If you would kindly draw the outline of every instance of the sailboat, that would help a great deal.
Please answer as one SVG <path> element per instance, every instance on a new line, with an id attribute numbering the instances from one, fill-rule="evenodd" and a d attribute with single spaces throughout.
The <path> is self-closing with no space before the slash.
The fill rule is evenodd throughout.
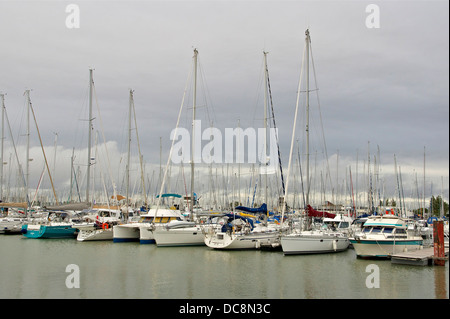
<path id="1" fill-rule="evenodd" d="M 284 255 L 303 254 L 330 253 L 343 251 L 347 249 L 350 243 L 347 235 L 343 233 L 326 229 L 312 229 L 309 220 L 306 224 L 308 228 L 306 230 L 298 229 L 294 229 L 288 234 L 281 236 L 281 244 Z M 310 36 L 308 28 L 305 33 L 305 40 L 306 44 L 305 51 L 306 95 L 306 182 L 306 201 L 305 206 L 307 213 L 307 218 L 311 218 L 311 216 L 314 212 L 309 203 L 309 114 L 309 74 Z M 294 124 L 291 143 L 291 147 L 288 172 L 290 170 L 290 166 L 294 141 L 295 129 L 297 117 L 301 81 L 300 79 L 297 100 L 297 104 L 294 119 Z M 287 194 L 288 186 L 286 189 L 285 199 Z M 284 214 L 284 206 L 283 208 L 283 216 Z M 304 225 L 300 224 L 300 228 Z"/>
<path id="2" fill-rule="evenodd" d="M 279 243 L 280 233 L 285 229 L 276 223 L 267 221 L 260 223 L 256 215 L 235 211 L 239 209 L 246 212 L 261 214 L 260 216 L 269 216 L 266 203 L 263 203 L 260 208 L 256 209 L 239 206 L 235 208 L 234 212 L 226 215 L 227 219 L 222 228 L 211 229 L 206 232 L 204 241 L 207 246 L 214 249 L 259 249 L 263 247 L 270 249 L 279 248 Z M 265 87 L 264 92 L 265 96 L 264 101 L 264 128 L 267 135 L 267 118 L 268 101 L 267 94 L 270 89 L 267 62 L 267 52 L 263 52 L 264 56 L 264 67 Z M 267 177 L 267 169 L 265 172 L 265 202 L 268 202 L 267 190 L 268 186 Z M 265 136 L 264 144 L 265 148 L 263 152 L 267 154 L 267 140 Z M 281 174 L 282 182 L 284 176 Z"/>
<path id="3" fill-rule="evenodd" d="M 23 224 L 21 232 L 26 238 L 74 238 L 76 235 L 77 229 L 72 227 L 74 221 L 78 221 L 78 217 L 74 211 L 69 210 L 52 210 L 50 209 L 43 212 L 47 215 L 43 222 L 42 219 L 34 220 L 35 223 L 31 222 Z M 39 130 L 29 94 L 29 90 L 26 91 L 27 99 L 28 119 L 29 121 L 30 110 L 33 116 L 40 142 L 45 162 L 56 203 L 56 205 L 59 205 L 50 171 L 48 165 Z M 27 178 L 26 185 L 26 190 L 28 187 L 28 176 Z M 28 161 L 28 150 L 27 152 L 27 163 Z M 29 145 L 29 139 L 27 144 Z M 27 172 L 28 170 L 28 164 L 27 166 Z"/>
<path id="4" fill-rule="evenodd" d="M 191 138 L 192 140 L 190 156 L 191 155 L 191 195 L 185 197 L 189 199 L 188 204 L 189 216 L 188 220 L 180 221 L 180 220 L 167 223 L 164 227 L 152 227 L 153 236 L 157 246 L 201 246 L 205 245 L 204 240 L 204 229 L 205 225 L 212 226 L 212 224 L 202 224 L 194 210 L 197 201 L 194 195 L 194 148 L 193 144 L 195 139 L 195 134 L 201 134 L 201 132 L 194 132 L 195 125 L 196 113 L 197 85 L 198 53 L 198 49 L 194 49 L 193 62 L 193 100 L 192 133 Z"/>

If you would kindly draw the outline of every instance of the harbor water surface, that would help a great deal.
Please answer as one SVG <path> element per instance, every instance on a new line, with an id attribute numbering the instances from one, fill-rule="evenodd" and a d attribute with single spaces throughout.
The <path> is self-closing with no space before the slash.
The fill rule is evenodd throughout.
<path id="1" fill-rule="evenodd" d="M 103 298 L 132 299 L 144 298 L 157 299 L 357 299 L 449 299 L 449 267 L 447 261 L 445 266 L 413 266 L 393 264 L 388 260 L 365 260 L 356 258 L 354 250 L 331 254 L 284 256 L 281 251 L 218 251 L 205 247 L 160 247 L 136 243 L 90 242 L 79 242 L 74 239 L 27 239 L 20 235 L 2 235 L 0 239 L 0 299 Z M 69 285 L 74 275 L 78 275 L 79 288 Z M 76 267 L 79 273 L 73 272 L 70 267 Z"/>

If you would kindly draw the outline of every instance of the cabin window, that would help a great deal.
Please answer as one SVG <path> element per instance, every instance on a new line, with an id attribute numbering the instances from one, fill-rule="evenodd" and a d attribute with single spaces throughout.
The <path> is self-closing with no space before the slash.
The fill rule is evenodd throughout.
<path id="1" fill-rule="evenodd" d="M 384 231 L 382 232 L 387 233 L 392 233 L 393 232 L 393 228 L 384 228 Z"/>
<path id="2" fill-rule="evenodd" d="M 372 228 L 372 233 L 377 233 L 381 232 L 382 228 L 383 227 L 377 226 L 376 226 Z"/>
<path id="3" fill-rule="evenodd" d="M 364 233 L 369 233 L 371 229 L 370 227 L 364 227 L 363 230 Z"/>
<path id="4" fill-rule="evenodd" d="M 396 234 L 406 234 L 406 230 L 404 229 L 396 229 Z"/>
<path id="5" fill-rule="evenodd" d="M 339 228 L 348 228 L 349 227 L 349 223 L 347 222 L 341 222 L 339 226 Z"/>
<path id="6" fill-rule="evenodd" d="M 169 221 L 169 217 L 162 217 L 160 222 L 163 223 L 167 223 Z"/>

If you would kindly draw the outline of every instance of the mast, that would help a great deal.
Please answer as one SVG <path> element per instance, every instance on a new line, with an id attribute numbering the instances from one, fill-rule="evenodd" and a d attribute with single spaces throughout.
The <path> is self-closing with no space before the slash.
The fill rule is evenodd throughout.
<path id="1" fill-rule="evenodd" d="M 305 39 L 306 43 L 305 59 L 306 63 L 306 120 L 306 203 L 307 207 L 310 203 L 309 201 L 310 185 L 309 162 L 310 161 L 309 146 L 309 52 L 310 38 L 309 29 L 307 29 L 305 33 L 306 37 Z"/>
<path id="2" fill-rule="evenodd" d="M 29 165 L 30 159 L 29 155 L 30 141 L 30 103 L 31 105 L 30 96 L 30 90 L 26 90 L 25 92 L 27 100 L 27 132 L 26 134 L 27 138 L 26 159 L 26 172 L 25 189 L 27 202 L 28 202 L 28 198 L 29 180 Z M 27 212 L 25 215 L 27 216 Z"/>
<path id="3" fill-rule="evenodd" d="M 1 99 L 2 103 L 2 118 L 1 141 L 1 151 L 0 176 L 0 199 L 3 200 L 3 173 L 4 153 L 4 112 L 5 108 L 4 99 L 4 94 L 0 94 Z"/>
<path id="4" fill-rule="evenodd" d="M 425 210 L 425 190 L 426 186 L 425 177 L 425 145 L 424 147 L 424 152 L 423 169 L 423 214 L 422 214 L 424 219 L 426 219 Z"/>
<path id="5" fill-rule="evenodd" d="M 198 53 L 197 49 L 194 49 L 194 79 L 193 102 L 193 114 L 192 125 L 191 148 L 191 197 L 190 201 L 191 205 L 190 209 L 191 211 L 190 217 L 191 219 L 193 215 L 194 203 L 194 149 L 195 133 L 194 126 L 195 128 L 196 108 L 196 101 L 197 79 L 197 59 Z"/>
<path id="6" fill-rule="evenodd" d="M 127 159 L 126 180 L 126 205 L 127 213 L 128 215 L 129 199 L 129 193 L 130 173 L 130 162 L 131 142 L 131 116 L 132 112 L 133 94 L 133 90 L 130 89 L 129 98 L 129 107 L 128 128 L 128 148 Z"/>
<path id="7" fill-rule="evenodd" d="M 91 155 L 91 148 L 92 138 L 91 136 L 93 127 L 92 122 L 93 118 L 92 117 L 92 101 L 93 79 L 93 69 L 89 69 L 90 74 L 90 78 L 89 83 L 90 81 L 89 100 L 89 117 L 88 122 L 89 120 L 88 131 L 88 145 L 87 166 L 87 178 L 86 197 L 86 201 L 89 202 L 90 184 L 90 177 Z"/>
<path id="8" fill-rule="evenodd" d="M 266 164 L 267 158 L 267 118 L 268 100 L 267 96 L 268 84 L 268 79 L 267 58 L 267 53 L 269 52 L 263 52 L 264 56 L 264 69 L 265 79 L 264 100 L 264 149 L 263 153 L 264 157 L 265 172 L 264 176 L 265 180 L 265 184 L 264 191 L 265 189 L 264 197 L 265 204 L 268 205 L 268 201 L 267 203 L 268 198 L 267 193 L 268 186 L 267 179 L 267 162 Z"/>

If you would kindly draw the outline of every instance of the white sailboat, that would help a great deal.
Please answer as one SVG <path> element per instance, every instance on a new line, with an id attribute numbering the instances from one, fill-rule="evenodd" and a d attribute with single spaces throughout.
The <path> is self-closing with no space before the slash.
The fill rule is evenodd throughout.
<path id="1" fill-rule="evenodd" d="M 290 233 L 281 237 L 281 244 L 284 255 L 326 253 L 343 251 L 347 249 L 350 243 L 347 235 L 340 232 L 323 229 L 314 230 L 310 228 L 310 224 L 308 221 L 306 230 L 298 229 L 294 230 Z M 304 62 L 306 77 L 306 203 L 305 207 L 309 208 L 309 132 L 309 71 L 310 39 L 309 29 L 305 31 L 305 40 L 306 44 L 305 51 Z M 292 137 L 288 173 L 288 180 L 291 162 L 298 108 L 299 97 L 300 93 L 301 79 L 299 85 Z M 287 198 L 288 185 L 286 191 L 285 198 Z M 282 214 L 284 218 L 284 206 Z"/>
<path id="2" fill-rule="evenodd" d="M 269 247 L 278 243 L 280 231 L 278 226 L 269 224 L 264 225 L 260 224 L 255 224 L 255 220 L 237 213 L 225 214 L 226 220 L 220 229 L 211 229 L 205 233 L 204 243 L 210 248 L 222 250 L 233 250 L 254 249 L 258 249 L 262 247 Z"/>
<path id="3" fill-rule="evenodd" d="M 117 209 L 99 209 L 87 214 L 84 218 L 88 223 L 77 225 L 72 226 L 79 230 L 77 237 L 77 241 L 90 241 L 109 240 L 113 240 L 113 226 L 118 224 L 121 220 L 121 211 Z"/>
<path id="4" fill-rule="evenodd" d="M 195 134 L 202 134 L 194 131 L 195 126 L 196 112 L 197 84 L 198 51 L 194 48 L 193 65 L 193 102 L 192 131 L 191 138 L 192 140 L 190 156 L 191 154 L 191 192 L 188 203 L 189 215 L 189 220 L 183 222 L 179 221 L 169 223 L 163 227 L 153 227 L 153 229 L 148 229 L 148 231 L 152 231 L 154 240 L 156 241 L 157 246 L 195 246 L 204 245 L 204 236 L 201 224 L 194 213 L 194 207 L 196 204 L 194 193 L 194 149 Z M 173 143 L 172 145 L 171 151 L 172 153 Z M 171 154 L 169 158 L 170 161 Z"/>
<path id="5" fill-rule="evenodd" d="M 227 214 L 228 220 L 222 228 L 211 229 L 205 233 L 205 244 L 209 247 L 215 249 L 255 249 L 266 248 L 270 249 L 279 248 L 280 242 L 280 234 L 286 229 L 281 226 L 273 222 L 264 221 L 264 223 L 256 222 L 257 217 L 246 214 L 241 214 L 235 212 L 231 214 Z M 267 61 L 267 52 L 263 52 L 264 56 L 264 77 L 265 81 L 264 98 L 264 128 L 266 135 L 264 141 L 264 151 L 267 155 L 267 127 L 268 93 L 270 90 Z M 264 199 L 267 204 L 268 198 L 267 192 L 268 188 L 268 183 L 267 179 L 268 171 L 265 169 L 265 192 Z M 265 203 L 258 210 L 264 216 L 268 216 L 268 211 Z"/>

